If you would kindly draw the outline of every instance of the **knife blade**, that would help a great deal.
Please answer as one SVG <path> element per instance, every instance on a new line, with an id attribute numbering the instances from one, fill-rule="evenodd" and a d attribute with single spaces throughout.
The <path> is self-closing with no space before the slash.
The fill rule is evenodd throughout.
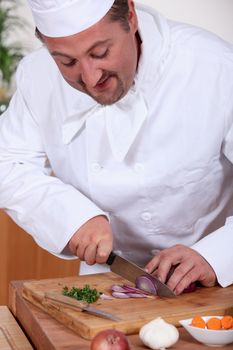
<path id="1" fill-rule="evenodd" d="M 157 295 L 164 297 L 175 297 L 175 293 L 164 283 L 161 282 L 157 277 L 150 274 L 146 272 L 141 268 L 135 264 L 129 261 L 113 252 L 111 252 L 106 263 L 110 266 L 111 271 L 132 282 L 135 283 L 137 277 L 144 275 L 144 276 L 148 276 L 153 279 L 157 288 Z"/>
<path id="2" fill-rule="evenodd" d="M 77 310 L 77 308 L 80 309 L 85 312 L 101 317 L 109 319 L 114 321 L 118 321 L 121 319 L 111 313 L 110 313 L 98 309 L 85 302 L 77 300 L 73 298 L 55 293 L 51 292 L 45 292 L 44 296 L 45 298 L 45 302 L 47 301 L 48 303 L 48 300 L 57 305 L 60 305 L 72 308 Z"/>

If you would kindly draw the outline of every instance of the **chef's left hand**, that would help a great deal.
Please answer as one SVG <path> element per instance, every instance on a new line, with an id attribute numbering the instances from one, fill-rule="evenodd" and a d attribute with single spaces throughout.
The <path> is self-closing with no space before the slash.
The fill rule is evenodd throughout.
<path id="1" fill-rule="evenodd" d="M 189 286 L 191 282 L 199 281 L 203 286 L 210 287 L 216 285 L 217 281 L 215 273 L 213 269 L 210 265 L 199 253 L 192 249 L 183 245 L 179 244 L 163 250 L 157 255 L 146 265 L 145 269 L 150 273 L 154 274 L 159 277 L 161 281 L 165 283 L 178 295 L 182 293 L 185 288 Z M 168 279 L 169 271 L 175 267 L 174 271 Z"/>

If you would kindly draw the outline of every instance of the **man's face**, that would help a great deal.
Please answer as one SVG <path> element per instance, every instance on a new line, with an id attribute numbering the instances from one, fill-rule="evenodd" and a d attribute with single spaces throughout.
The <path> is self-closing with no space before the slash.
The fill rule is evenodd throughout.
<path id="1" fill-rule="evenodd" d="M 74 88 L 89 95 L 99 103 L 105 105 L 111 104 L 122 98 L 128 91 L 133 83 L 137 67 L 138 55 L 138 46 L 135 34 L 137 30 L 137 21 L 135 12 L 132 4 L 129 0 L 130 11 L 129 18 L 129 31 L 127 32 L 119 22 L 110 22 L 107 15 L 98 23 L 84 31 L 71 36 L 60 38 L 51 38 L 43 36 L 43 40 L 50 53 L 54 59 L 64 79 Z"/>

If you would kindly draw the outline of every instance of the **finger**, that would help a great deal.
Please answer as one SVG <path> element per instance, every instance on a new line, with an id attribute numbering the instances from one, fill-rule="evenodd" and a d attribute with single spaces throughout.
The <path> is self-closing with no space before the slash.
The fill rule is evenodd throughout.
<path id="1" fill-rule="evenodd" d="M 89 243 L 82 239 L 81 235 L 76 233 L 69 242 L 69 247 L 74 255 L 76 255 L 80 260 L 84 260 L 84 256 L 85 250 L 87 246 L 87 244 Z"/>
<path id="2" fill-rule="evenodd" d="M 210 279 L 207 279 L 199 282 L 204 286 L 207 287 L 212 287 L 216 285 L 217 285 L 217 279 L 216 275 L 212 275 L 214 276 Z"/>
<path id="3" fill-rule="evenodd" d="M 180 295 L 191 283 L 196 281 L 197 279 L 197 272 L 196 274 L 195 269 L 193 269 L 187 273 L 179 282 L 176 286 L 175 290 L 175 294 L 178 295 Z"/>
<path id="4" fill-rule="evenodd" d="M 161 282 L 165 283 L 167 279 L 167 276 L 172 266 L 172 264 L 170 260 L 168 259 L 163 259 L 158 266 L 157 269 L 154 274 L 159 278 Z"/>
<path id="5" fill-rule="evenodd" d="M 82 261 L 85 261 L 85 251 L 88 246 L 89 245 L 85 245 L 80 243 L 76 246 L 76 250 L 75 253 L 78 258 Z"/>
<path id="6" fill-rule="evenodd" d="M 157 268 L 159 264 L 161 259 L 160 258 L 160 254 L 157 254 L 159 255 L 153 257 L 147 264 L 144 269 L 145 269 L 146 272 L 151 273 Z"/>
<path id="7" fill-rule="evenodd" d="M 156 273 L 160 279 L 163 283 L 166 283 L 168 278 L 172 275 L 172 271 L 173 271 L 175 266 L 177 266 L 180 262 L 180 255 L 177 254 L 175 250 L 171 249 L 165 252 L 165 254 L 163 253 L 161 253 L 161 257 L 162 257 L 160 264 L 158 266 Z"/>
<path id="8" fill-rule="evenodd" d="M 167 282 L 168 287 L 172 289 L 173 290 L 175 290 L 179 284 L 184 278 L 184 277 L 188 275 L 193 268 L 194 266 L 194 265 L 191 260 L 184 262 L 176 266 L 171 274 L 169 272 L 169 278 Z"/>
<path id="9" fill-rule="evenodd" d="M 86 248 L 84 252 L 83 258 L 88 265 L 92 265 L 96 263 L 97 246 L 96 244 L 92 243 L 90 243 L 90 244 L 86 246 Z"/>
<path id="10" fill-rule="evenodd" d="M 96 255 L 96 262 L 102 264 L 106 262 L 113 248 L 112 244 L 112 240 L 106 239 L 102 239 L 98 244 Z"/>
<path id="11" fill-rule="evenodd" d="M 78 242 L 79 238 L 77 234 L 74 234 L 72 238 L 70 240 L 68 244 L 68 246 L 71 252 L 75 255 L 76 255 L 77 245 L 78 247 Z"/>
<path id="12" fill-rule="evenodd" d="M 169 248 L 167 248 L 163 250 L 158 254 L 151 259 L 151 261 L 146 265 L 146 269 L 147 267 L 149 273 L 150 273 L 157 268 L 160 264 L 160 263 L 166 259 L 171 261 L 171 265 L 174 265 L 179 263 L 181 261 L 178 261 L 180 256 L 179 252 L 181 248 L 181 245 L 177 245 Z"/>
<path id="13" fill-rule="evenodd" d="M 203 286 L 207 287 L 211 287 L 217 284 L 217 278 L 215 273 L 211 265 L 203 258 L 202 257 L 203 261 L 201 269 L 199 269 L 200 272 L 198 280 Z"/>
<path id="14" fill-rule="evenodd" d="M 147 264 L 145 268 L 147 272 L 152 274 L 156 276 L 164 283 L 166 282 L 167 278 L 168 275 L 171 270 L 172 266 L 176 264 L 179 259 L 178 258 L 175 253 L 174 249 L 170 248 L 167 249 L 161 252 L 156 256 Z"/>

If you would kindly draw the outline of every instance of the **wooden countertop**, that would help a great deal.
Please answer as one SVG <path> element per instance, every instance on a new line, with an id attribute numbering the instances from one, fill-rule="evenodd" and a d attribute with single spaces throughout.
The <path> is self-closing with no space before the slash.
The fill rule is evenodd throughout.
<path id="1" fill-rule="evenodd" d="M 15 349 L 22 350 L 31 350 L 33 349 L 30 344 L 28 340 L 21 329 L 10 311 L 7 306 L 0 306 L 0 349 L 3 350 L 17 350 Z"/>
<path id="2" fill-rule="evenodd" d="M 9 307 L 16 318 L 23 328 L 25 332 L 32 342 L 35 348 L 39 350 L 52 350 L 56 349 L 63 350 L 73 350 L 75 349 L 90 350 L 90 341 L 84 339 L 64 326 L 40 309 L 25 300 L 22 296 L 22 285 L 24 281 L 11 281 L 9 288 L 10 296 L 9 303 Z M 211 349 L 197 342 L 182 328 L 178 328 L 180 335 L 180 340 L 170 349 L 177 350 L 198 350 Z M 148 350 L 148 348 L 144 346 L 137 335 L 130 335 L 128 338 L 132 350 Z M 228 350 L 232 349 L 232 344 L 221 348 Z"/>

